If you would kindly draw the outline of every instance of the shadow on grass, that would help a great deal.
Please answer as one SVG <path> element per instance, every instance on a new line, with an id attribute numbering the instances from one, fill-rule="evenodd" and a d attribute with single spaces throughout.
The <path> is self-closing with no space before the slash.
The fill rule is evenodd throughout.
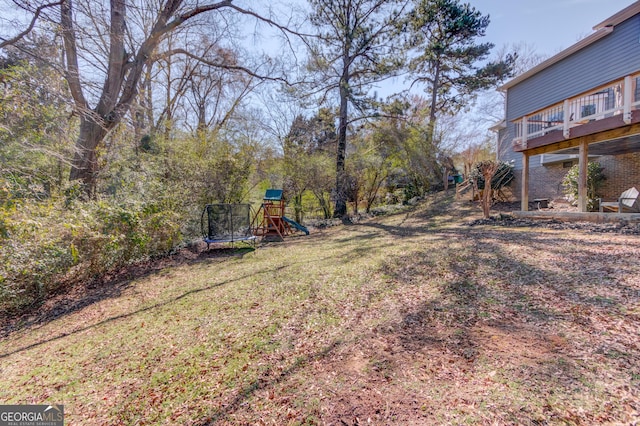
<path id="1" fill-rule="evenodd" d="M 389 225 L 373 222 L 368 222 L 366 223 L 359 224 L 355 226 L 366 228 L 372 228 L 383 231 L 388 234 L 399 238 L 421 236 L 429 233 L 433 233 L 433 226 L 426 225 L 422 227 L 409 227 L 401 225 Z M 374 234 L 369 234 L 371 239 L 378 236 Z M 363 237 L 355 237 L 356 239 L 361 238 L 365 239 Z"/>
<path id="2" fill-rule="evenodd" d="M 297 357 L 289 367 L 275 375 L 268 370 L 259 377 L 240 389 L 237 395 L 227 404 L 222 408 L 215 410 L 204 419 L 195 423 L 198 426 L 212 426 L 222 421 L 242 407 L 245 403 L 251 399 L 256 392 L 275 386 L 284 381 L 314 361 L 320 361 L 327 358 L 339 347 L 344 343 L 340 340 L 334 340 L 332 343 L 316 352 L 303 357 Z"/>
<path id="3" fill-rule="evenodd" d="M 395 214 L 392 216 L 404 216 L 402 220 L 397 224 L 391 225 L 384 223 L 384 220 L 366 221 L 351 225 L 350 227 L 363 229 L 372 228 L 398 238 L 415 237 L 426 235 L 433 235 L 440 232 L 440 227 L 445 224 L 470 215 L 472 211 L 471 205 L 458 206 L 453 206 L 455 195 L 455 191 L 449 191 L 445 193 L 438 193 L 430 195 L 425 203 L 420 206 L 412 208 L 407 212 Z M 367 240 L 376 238 L 380 235 L 373 232 L 359 236 L 351 237 L 352 240 Z M 419 226 L 409 226 L 405 224 L 410 219 L 420 219 L 424 223 Z"/>
<path id="4" fill-rule="evenodd" d="M 617 323 L 624 317 L 626 311 L 640 303 L 640 291 L 629 282 L 615 277 L 637 273 L 639 261 L 630 255 L 629 262 L 618 262 L 614 277 L 607 276 L 613 268 L 605 268 L 603 273 L 591 270 L 600 266 L 591 256 L 590 249 L 602 244 L 587 240 L 583 250 L 576 250 L 576 241 L 556 235 L 539 234 L 534 231 L 520 231 L 516 234 L 470 230 L 443 230 L 454 241 L 462 241 L 466 248 L 461 252 L 451 247 L 443 247 L 436 253 L 427 250 L 411 259 L 390 259 L 384 274 L 391 275 L 401 285 L 421 285 L 410 278 L 414 275 L 424 276 L 429 270 L 437 274 L 436 264 L 447 272 L 434 281 L 439 291 L 435 297 L 410 302 L 400 321 L 379 328 L 380 332 L 397 341 L 406 353 L 423 353 L 450 354 L 461 363 L 475 363 L 479 358 L 492 363 L 494 343 L 479 330 L 499 329 L 507 337 L 498 356 L 510 360 L 505 375 L 505 380 L 512 380 L 526 392 L 530 392 L 533 405 L 545 403 L 538 391 L 547 390 L 561 394 L 588 395 L 593 384 L 601 379 L 591 371 L 588 362 L 598 365 L 603 364 L 617 376 L 629 374 L 621 365 L 630 365 L 632 359 L 640 359 L 640 350 L 630 340 L 635 338 L 627 333 L 603 333 L 602 324 L 591 323 L 593 317 Z M 612 345 L 625 349 L 616 354 L 627 364 L 602 359 L 591 352 L 597 348 Z M 538 250 L 553 260 L 548 264 L 530 261 Z M 530 256 L 517 256 L 511 251 L 516 243 Z M 528 349 L 539 350 L 541 355 L 531 364 Z M 560 415 L 564 406 L 558 406 L 548 416 Z M 528 374 L 517 373 L 522 365 L 527 367 Z M 523 413 L 516 413 L 518 421 L 526 420 Z M 565 330 L 570 330 L 573 338 L 563 337 Z M 520 344 L 521 348 L 509 347 L 510 343 Z M 632 317 L 625 317 L 633 324 L 638 324 Z M 625 243 L 611 241 L 612 245 Z"/>
<path id="5" fill-rule="evenodd" d="M 252 274 L 214 284 L 209 286 L 188 291 L 172 299 L 157 303 L 147 307 L 119 315 L 113 316 L 88 326 L 82 327 L 71 332 L 66 333 L 62 333 L 56 336 L 10 351 L 0 354 L 0 359 L 5 358 L 11 355 L 18 353 L 70 336 L 119 320 L 129 318 L 139 314 L 172 304 L 190 296 L 211 290 L 236 281 L 240 281 L 256 274 Z M 281 268 L 274 268 L 260 273 L 271 273 L 276 271 Z"/>
<path id="6" fill-rule="evenodd" d="M 294 262 L 284 265 L 276 266 L 256 272 L 249 273 L 238 277 L 217 283 L 208 286 L 187 291 L 173 298 L 130 312 L 110 317 L 97 323 L 86 326 L 67 333 L 63 333 L 17 349 L 0 354 L 0 359 L 5 358 L 11 355 L 18 353 L 73 335 L 119 320 L 129 318 L 139 314 L 166 306 L 177 302 L 187 297 L 214 289 L 260 275 L 267 275 L 272 276 L 284 269 L 293 266 L 301 264 L 308 264 L 305 262 Z M 120 296 L 122 291 L 131 285 L 131 281 L 123 281 L 119 287 L 112 286 L 109 291 L 106 291 L 102 298 L 87 300 L 83 299 L 84 306 L 80 304 L 74 305 L 74 309 L 68 309 L 54 317 L 49 317 L 42 323 L 47 323 L 60 317 L 74 312 L 93 303 L 106 299 Z M 203 255 L 199 255 L 197 259 L 188 263 L 189 265 L 203 262 L 203 260 L 210 259 L 211 253 L 207 254 Z M 329 258 L 315 260 L 321 263 L 329 259 Z M 243 255 L 250 251 L 244 251 Z"/>
<path id="7" fill-rule="evenodd" d="M 78 311 L 103 300 L 119 297 L 135 280 L 150 277 L 161 273 L 168 268 L 184 265 L 193 265 L 210 261 L 214 259 L 219 260 L 242 257 L 256 250 L 252 247 L 218 247 L 196 253 L 186 249 L 176 254 L 130 265 L 109 273 L 99 279 L 85 285 L 77 285 L 65 288 L 69 293 L 62 295 L 54 295 L 42 305 L 36 305 L 14 316 L 7 315 L 0 325 L 0 338 L 6 337 L 11 333 L 28 327 L 41 326 L 61 317 Z"/>

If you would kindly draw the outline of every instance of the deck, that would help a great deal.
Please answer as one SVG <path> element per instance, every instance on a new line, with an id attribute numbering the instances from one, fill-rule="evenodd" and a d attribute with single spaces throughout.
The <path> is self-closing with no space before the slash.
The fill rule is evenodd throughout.
<path id="1" fill-rule="evenodd" d="M 512 142 L 514 151 L 534 154 L 554 152 L 569 154 L 576 154 L 579 143 L 570 142 L 586 138 L 590 138 L 589 144 L 597 144 L 590 148 L 591 155 L 614 155 L 640 150 L 640 73 L 613 82 L 565 100 L 515 120 L 515 136 Z M 598 142 L 608 142 L 602 145 L 597 145 Z"/>

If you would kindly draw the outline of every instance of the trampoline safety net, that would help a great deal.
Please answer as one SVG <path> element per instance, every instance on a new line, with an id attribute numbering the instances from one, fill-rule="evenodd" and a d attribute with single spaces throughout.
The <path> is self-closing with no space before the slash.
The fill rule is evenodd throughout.
<path id="1" fill-rule="evenodd" d="M 202 216 L 202 231 L 204 239 L 207 243 L 218 242 L 231 242 L 252 239 L 254 238 L 251 231 L 250 204 L 210 204 L 205 206 Z"/>

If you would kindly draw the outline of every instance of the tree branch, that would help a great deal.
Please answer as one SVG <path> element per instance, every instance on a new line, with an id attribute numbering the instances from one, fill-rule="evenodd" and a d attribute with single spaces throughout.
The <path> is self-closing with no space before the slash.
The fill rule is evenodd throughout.
<path id="1" fill-rule="evenodd" d="M 28 27 L 23 31 L 18 34 L 14 37 L 10 39 L 0 42 L 0 49 L 10 45 L 14 44 L 20 40 L 25 36 L 32 31 L 40 15 L 44 9 L 61 5 L 65 0 L 61 0 L 56 2 L 42 5 L 36 8 L 34 15 Z"/>
<path id="2" fill-rule="evenodd" d="M 311 47 L 307 41 L 306 38 L 318 38 L 318 36 L 316 35 L 298 32 L 293 30 L 270 19 L 261 16 L 255 12 L 230 4 L 231 8 L 242 14 L 251 16 L 258 20 L 278 29 L 284 33 L 288 33 L 296 36 L 300 38 L 307 47 Z"/>
<path id="3" fill-rule="evenodd" d="M 292 86 L 298 83 L 291 83 L 283 77 L 272 77 L 259 74 L 245 67 L 234 65 L 229 65 L 222 62 L 215 62 L 199 56 L 181 48 L 177 48 L 167 52 L 162 56 L 170 56 L 178 54 L 181 54 L 207 65 L 218 68 L 242 72 L 250 76 L 261 80 L 276 81 L 282 82 L 289 86 Z"/>
<path id="4" fill-rule="evenodd" d="M 72 7 L 71 0 L 64 0 L 60 2 L 61 8 L 61 23 L 65 54 L 67 64 L 66 77 L 73 98 L 77 109 L 81 111 L 88 109 L 88 105 L 83 93 L 79 75 L 78 56 L 77 46 L 73 24 Z"/>
<path id="5" fill-rule="evenodd" d="M 197 7 L 178 16 L 170 22 L 167 23 L 162 32 L 164 33 L 169 32 L 176 28 L 189 19 L 206 12 L 219 9 L 226 7 L 232 7 L 232 0 L 223 0 L 216 3 Z M 173 13 L 173 10 L 167 9 L 168 16 Z M 177 3 L 176 6 L 182 1 L 175 1 L 172 3 Z"/>

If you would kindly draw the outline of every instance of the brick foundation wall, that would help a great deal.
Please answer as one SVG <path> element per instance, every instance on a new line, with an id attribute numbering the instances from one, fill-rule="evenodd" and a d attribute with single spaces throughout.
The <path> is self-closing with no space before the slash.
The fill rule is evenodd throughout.
<path id="1" fill-rule="evenodd" d="M 530 168 L 529 183 L 529 201 L 538 198 L 547 198 L 551 200 L 564 198 L 562 180 L 570 168 L 563 168 L 562 162 L 538 167 Z M 513 201 L 521 200 L 522 170 L 514 170 L 515 178 L 512 188 L 513 194 Z"/>
<path id="2" fill-rule="evenodd" d="M 634 186 L 640 190 L 640 152 L 615 156 L 604 156 L 594 159 L 603 167 L 606 178 L 599 194 L 602 198 L 614 200 L 618 198 L 621 193 L 630 187 Z M 564 197 L 562 181 L 569 169 L 564 167 L 562 163 L 558 163 L 530 168 L 529 185 L 529 200 L 540 198 L 558 199 Z M 522 170 L 514 170 L 515 179 L 511 187 L 513 194 L 512 201 L 520 200 L 521 194 Z"/>
<path id="3" fill-rule="evenodd" d="M 601 157 L 597 160 L 604 169 L 603 172 L 606 178 L 600 191 L 603 198 L 614 200 L 618 198 L 622 192 L 634 186 L 640 190 L 640 152 L 618 156 L 607 156 Z"/>

